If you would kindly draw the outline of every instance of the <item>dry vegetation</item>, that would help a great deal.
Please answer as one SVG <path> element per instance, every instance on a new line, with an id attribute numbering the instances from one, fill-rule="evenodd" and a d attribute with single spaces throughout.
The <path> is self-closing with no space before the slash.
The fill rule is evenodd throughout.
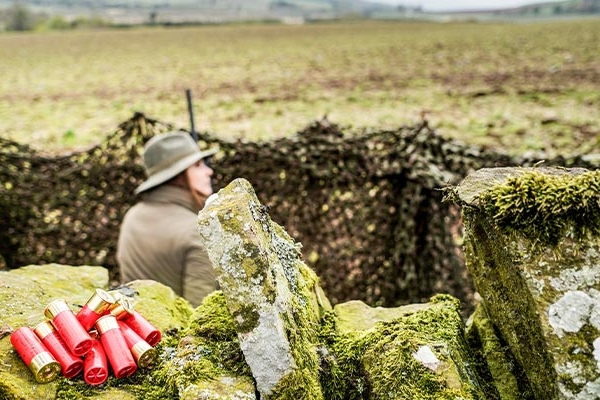
<path id="1" fill-rule="evenodd" d="M 185 89 L 193 91 L 197 130 L 213 132 L 221 138 L 260 140 L 290 135 L 323 116 L 340 125 L 355 128 L 385 129 L 412 124 L 425 117 L 440 134 L 476 144 L 496 146 L 513 153 L 537 150 L 560 153 L 596 151 L 600 145 L 600 51 L 600 19 L 522 24 L 449 24 L 394 22 L 352 22 L 299 25 L 244 25 L 12 34 L 0 34 L 0 135 L 52 151 L 67 150 L 97 142 L 137 111 L 184 128 L 189 127 Z"/>

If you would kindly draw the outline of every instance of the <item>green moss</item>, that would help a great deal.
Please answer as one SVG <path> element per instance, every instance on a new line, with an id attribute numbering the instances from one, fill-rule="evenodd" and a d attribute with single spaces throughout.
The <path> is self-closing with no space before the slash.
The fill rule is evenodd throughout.
<path id="1" fill-rule="evenodd" d="M 222 291 L 215 291 L 205 298 L 192 317 L 185 338 L 180 342 L 179 347 L 187 347 L 191 353 L 186 354 L 187 350 L 180 350 L 180 356 L 189 358 L 199 354 L 212 363 L 219 366 L 218 373 L 236 375 L 252 375 L 244 359 L 239 343 L 235 322 L 226 304 Z M 199 375 L 204 374 L 211 377 L 215 374 L 206 370 L 212 368 L 203 362 L 192 367 L 192 373 Z"/>
<path id="2" fill-rule="evenodd" d="M 475 287 L 481 295 L 486 306 L 486 310 L 495 322 L 501 335 L 510 346 L 517 361 L 527 373 L 527 378 L 535 396 L 542 398 L 556 398 L 558 391 L 555 374 L 547 346 L 540 334 L 542 330 L 540 319 L 535 307 L 535 302 L 518 266 L 521 261 L 514 259 L 515 251 L 509 251 L 511 237 L 503 234 L 495 224 L 476 210 L 471 208 L 463 208 L 463 220 L 465 224 L 465 251 L 467 268 L 474 279 Z"/>
<path id="3" fill-rule="evenodd" d="M 482 306 L 480 304 L 471 316 L 467 330 L 467 340 L 475 356 L 475 361 L 482 377 L 487 400 L 533 400 L 533 395 L 526 376 L 512 355 L 508 346 L 500 338 Z"/>
<path id="4" fill-rule="evenodd" d="M 458 310 L 459 310 L 461 305 L 460 300 L 448 294 L 437 294 L 430 298 L 430 303 L 435 304 L 440 304 L 448 306 L 450 305 L 454 307 Z"/>
<path id="5" fill-rule="evenodd" d="M 225 299 L 221 291 L 215 291 L 204 298 L 200 307 L 196 308 L 192 316 L 186 333 L 195 336 L 201 336 L 218 340 L 233 340 L 236 336 L 235 324 L 226 304 Z"/>
<path id="6" fill-rule="evenodd" d="M 290 349 L 296 365 L 292 372 L 283 377 L 273 392 L 272 398 L 284 400 L 304 399 L 309 400 L 319 400 L 324 398 L 319 380 L 319 361 L 316 348 L 318 341 L 318 310 L 306 306 L 315 304 L 310 301 L 311 293 L 314 289 L 317 281 L 316 277 L 303 263 L 299 263 L 297 259 L 283 260 L 283 268 L 294 268 L 294 274 L 295 292 L 288 312 L 284 314 L 286 331 L 286 336 L 290 344 Z"/>
<path id="7" fill-rule="evenodd" d="M 432 306 L 388 322 L 378 322 L 374 328 L 364 331 L 356 331 L 341 335 L 337 334 L 335 315 L 331 313 L 325 316 L 320 333 L 325 348 L 321 350 L 322 374 L 321 381 L 325 397 L 329 399 L 361 399 L 368 398 L 419 399 L 454 399 L 458 398 L 471 399 L 483 398 L 483 391 L 478 387 L 476 371 L 470 369 L 469 364 L 471 356 L 463 335 L 462 322 L 455 299 L 442 297 L 432 302 Z M 425 366 L 412 355 L 422 346 L 426 345 L 435 348 L 445 366 L 445 372 L 434 372 Z M 460 382 L 456 381 L 455 373 L 460 376 Z"/>
<path id="8" fill-rule="evenodd" d="M 342 362 L 336 351 L 337 342 L 335 330 L 335 315 L 331 312 L 324 317 L 324 321 L 329 321 L 323 328 L 321 332 L 323 344 L 319 349 L 319 354 L 321 373 L 319 378 L 323 393 L 324 398 L 332 400 L 352 399 L 364 399 L 363 394 L 368 393 L 369 385 L 364 375 L 356 370 L 360 365 L 359 360 L 353 360 Z M 349 354 L 344 351 L 339 354 Z"/>
<path id="9" fill-rule="evenodd" d="M 215 291 L 205 298 L 202 303 L 195 311 L 190 320 L 190 324 L 188 328 L 188 333 L 192 335 L 205 337 L 218 340 L 234 341 L 237 336 L 237 330 L 247 332 L 246 328 L 254 328 L 258 322 L 258 313 L 251 307 L 247 307 L 243 304 L 239 304 L 235 314 L 244 316 L 235 320 L 230 311 L 223 295 L 222 291 Z"/>
<path id="10" fill-rule="evenodd" d="M 305 313 L 300 311 L 293 313 L 294 318 L 293 325 L 285 324 L 292 328 L 286 329 L 286 334 L 289 341 L 293 359 L 296 365 L 293 371 L 283 377 L 273 392 L 273 399 L 289 400 L 296 399 L 316 400 L 324 399 L 318 378 L 319 364 L 316 350 L 314 329 L 309 328 L 308 320 L 302 317 Z"/>
<path id="11" fill-rule="evenodd" d="M 168 367 L 172 346 L 176 346 L 178 338 L 167 333 L 156 347 L 160 356 L 152 369 L 139 369 L 129 378 L 118 379 L 111 375 L 106 382 L 98 386 L 88 385 L 84 380 L 82 375 L 72 379 L 59 378 L 56 396 L 56 400 L 67 400 L 99 397 L 111 391 L 121 394 L 114 398 L 133 398 L 141 400 L 165 400 L 178 398 L 176 387 L 168 382 L 169 372 Z"/>
<path id="12" fill-rule="evenodd" d="M 600 171 L 590 171 L 577 175 L 568 174 L 558 175 L 547 175 L 534 170 L 509 179 L 504 183 L 482 193 L 480 197 L 480 204 L 483 209 L 505 233 L 517 233 L 529 239 L 535 248 L 556 246 L 563 237 L 572 236 L 577 240 L 600 234 L 600 203 L 598 195 L 600 191 Z"/>
<path id="13" fill-rule="evenodd" d="M 69 380 L 61 377 L 58 382 L 59 382 L 56 394 L 56 400 L 63 400 L 80 399 L 84 398 L 91 397 L 98 394 L 99 389 L 91 386 L 84 382 L 82 377 L 74 380 Z"/>

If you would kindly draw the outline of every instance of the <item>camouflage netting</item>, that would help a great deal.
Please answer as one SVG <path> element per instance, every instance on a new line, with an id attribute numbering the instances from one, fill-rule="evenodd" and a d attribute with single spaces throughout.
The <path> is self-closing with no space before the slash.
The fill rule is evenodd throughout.
<path id="1" fill-rule="evenodd" d="M 322 285 L 333 303 L 355 299 L 386 307 L 423 301 L 436 293 L 450 293 L 470 305 L 472 287 L 466 275 L 460 243 L 462 237 L 460 213 L 455 204 L 442 201 L 445 194 L 442 188 L 457 184 L 472 171 L 484 167 L 534 164 L 537 160 L 520 159 L 443 139 L 425 124 L 393 130 L 349 135 L 324 120 L 316 122 L 293 137 L 263 143 L 225 141 L 207 133 L 198 133 L 201 147 L 218 144 L 222 150 L 215 157 L 215 192 L 237 177 L 244 177 L 252 184 L 261 202 L 268 207 L 272 219 L 285 227 L 293 238 L 302 243 L 305 260 L 321 276 Z M 120 222 L 125 212 L 135 201 L 133 189 L 145 178 L 140 156 L 143 143 L 155 134 L 171 130 L 173 126 L 136 114 L 98 146 L 64 156 L 48 157 L 23 144 L 0 138 L 0 242 L 1 268 L 15 268 L 31 264 L 58 263 L 72 265 L 103 265 L 109 269 L 114 280 L 118 280 L 115 252 Z M 581 157 L 547 160 L 546 165 L 582 166 L 593 169 L 598 167 Z"/>

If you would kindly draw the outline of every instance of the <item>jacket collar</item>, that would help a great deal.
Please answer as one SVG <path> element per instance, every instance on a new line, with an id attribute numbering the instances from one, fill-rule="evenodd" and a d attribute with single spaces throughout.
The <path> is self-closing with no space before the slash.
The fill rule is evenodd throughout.
<path id="1" fill-rule="evenodd" d="M 154 203 L 177 204 L 195 213 L 199 212 L 200 208 L 196 204 L 190 192 L 184 188 L 169 184 L 161 185 L 152 190 L 142 194 L 142 201 Z"/>

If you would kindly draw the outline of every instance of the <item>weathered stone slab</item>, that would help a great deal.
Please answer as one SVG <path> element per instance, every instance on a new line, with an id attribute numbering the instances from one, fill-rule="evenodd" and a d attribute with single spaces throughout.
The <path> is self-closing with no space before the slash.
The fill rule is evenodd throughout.
<path id="1" fill-rule="evenodd" d="M 43 313 L 45 307 L 53 300 L 59 298 L 65 299 L 74 309 L 83 305 L 93 293 L 96 288 L 106 288 L 108 284 L 108 270 L 99 267 L 85 266 L 77 267 L 52 264 L 48 265 L 32 265 L 9 271 L 0 271 L 0 315 L 1 325 L 10 325 L 15 329 L 21 325 L 34 326 L 45 320 Z"/>
<path id="2" fill-rule="evenodd" d="M 463 218 L 465 225 L 465 251 L 467 267 L 482 298 L 482 303 L 498 331 L 525 373 L 536 399 L 598 399 L 600 391 L 600 274 L 600 171 L 556 168 L 499 168 L 479 170 L 467 177 L 456 189 L 457 198 L 463 207 Z"/>
<path id="3" fill-rule="evenodd" d="M 464 327 L 460 314 L 458 300 L 446 295 L 438 295 L 431 302 L 386 309 L 369 307 L 357 301 L 339 304 L 334 307 L 335 317 L 330 320 L 332 330 L 322 335 L 329 338 L 327 347 L 322 349 L 325 375 L 322 379 L 326 398 L 419 399 L 484 399 L 488 397 L 480 382 L 477 371 L 473 369 L 473 358 L 464 336 Z"/>
<path id="4" fill-rule="evenodd" d="M 372 328 L 379 322 L 390 321 L 397 318 L 412 314 L 430 307 L 428 303 L 421 303 L 392 308 L 378 307 L 371 307 L 359 300 L 352 300 L 347 302 L 336 305 L 334 309 L 336 316 L 336 324 L 338 333 L 343 334 L 358 331 L 365 331 Z"/>
<path id="5" fill-rule="evenodd" d="M 198 215 L 199 231 L 214 267 L 216 276 L 236 324 L 241 347 L 262 398 L 292 398 L 297 389 L 302 387 L 304 399 L 321 399 L 322 395 L 319 383 L 319 368 L 316 347 L 316 334 L 322 307 L 329 307 L 326 298 L 319 293 L 317 276 L 302 261 L 299 245 L 290 238 L 283 228 L 271 220 L 266 209 L 261 205 L 250 183 L 243 179 L 237 179 L 209 198 L 205 207 Z"/>

